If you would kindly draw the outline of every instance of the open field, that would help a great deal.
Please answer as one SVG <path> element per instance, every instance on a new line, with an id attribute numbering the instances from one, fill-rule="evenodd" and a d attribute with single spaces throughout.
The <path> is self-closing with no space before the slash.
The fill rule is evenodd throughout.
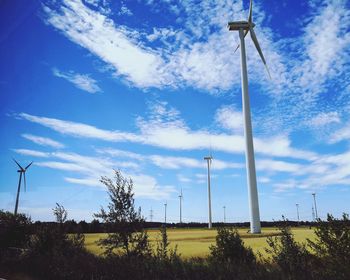
<path id="1" fill-rule="evenodd" d="M 170 245 L 173 249 L 177 244 L 178 252 L 183 258 L 194 257 L 203 257 L 208 254 L 210 245 L 215 244 L 215 238 L 217 233 L 216 229 L 208 230 L 210 229 L 175 229 L 169 228 L 167 232 Z M 278 235 L 279 231 L 275 228 L 263 228 L 261 235 L 247 234 L 247 228 L 243 228 L 238 230 L 246 246 L 251 247 L 255 252 L 259 252 L 265 254 L 264 248 L 267 247 L 266 238 L 268 236 Z M 85 244 L 88 250 L 96 254 L 101 254 L 103 251 L 95 242 L 106 234 L 85 234 Z M 292 232 L 297 242 L 305 242 L 307 238 L 312 239 L 314 238 L 313 230 L 306 227 L 295 228 L 292 228 Z M 159 230 L 154 229 L 148 230 L 149 238 L 153 246 L 160 238 Z"/>

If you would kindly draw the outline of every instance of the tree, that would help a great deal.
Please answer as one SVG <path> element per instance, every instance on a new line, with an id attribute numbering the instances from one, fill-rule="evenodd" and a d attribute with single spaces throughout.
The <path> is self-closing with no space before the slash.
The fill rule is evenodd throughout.
<path id="1" fill-rule="evenodd" d="M 99 240 L 98 243 L 100 246 L 105 248 L 105 254 L 110 255 L 115 253 L 115 250 L 120 250 L 128 256 L 135 256 L 150 255 L 150 249 L 148 241 L 148 237 L 144 229 L 144 219 L 141 215 L 141 208 L 136 212 L 134 204 L 133 181 L 130 179 L 126 179 L 119 170 L 115 170 L 114 181 L 111 179 L 105 176 L 101 178 L 101 182 L 107 187 L 110 201 L 106 211 L 102 206 L 99 213 L 94 214 L 95 218 L 100 218 L 105 223 L 108 234 L 108 236 Z"/>
<path id="2" fill-rule="evenodd" d="M 63 206 L 57 203 L 56 202 L 56 206 L 57 207 L 53 208 L 53 212 L 57 222 L 61 224 L 63 224 L 67 219 L 68 212 L 67 211 Z"/>

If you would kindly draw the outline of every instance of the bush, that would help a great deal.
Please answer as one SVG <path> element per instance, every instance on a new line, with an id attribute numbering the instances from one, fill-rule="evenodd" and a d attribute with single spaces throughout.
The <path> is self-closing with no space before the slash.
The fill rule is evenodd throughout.
<path id="1" fill-rule="evenodd" d="M 316 239 L 315 241 L 308 240 L 309 245 L 315 254 L 321 259 L 321 264 L 320 268 L 325 276 L 325 278 L 332 279 L 350 279 L 350 226 L 349 215 L 344 213 L 341 219 L 336 219 L 330 214 L 327 215 L 327 221 L 318 220 L 315 231 Z"/>
<path id="2" fill-rule="evenodd" d="M 31 219 L 23 214 L 19 214 L 15 215 L 9 212 L 0 211 L 0 246 L 1 250 L 11 247 L 24 248 L 29 240 L 30 234 Z"/>
<path id="3" fill-rule="evenodd" d="M 312 279 L 312 269 L 311 262 L 313 258 L 311 254 L 306 249 L 305 245 L 301 245 L 296 242 L 289 228 L 286 223 L 282 223 L 280 229 L 282 235 L 274 237 L 271 236 L 267 238 L 267 242 L 270 248 L 266 250 L 271 256 L 273 263 L 277 264 L 284 276 L 284 278 L 295 279 Z"/>
<path id="4" fill-rule="evenodd" d="M 219 228 L 217 231 L 218 233 L 216 237 L 216 245 L 211 246 L 210 249 L 211 259 L 220 262 L 230 263 L 238 265 L 250 265 L 255 264 L 256 260 L 255 256 L 251 248 L 246 248 L 243 242 L 236 229 L 230 228 Z"/>

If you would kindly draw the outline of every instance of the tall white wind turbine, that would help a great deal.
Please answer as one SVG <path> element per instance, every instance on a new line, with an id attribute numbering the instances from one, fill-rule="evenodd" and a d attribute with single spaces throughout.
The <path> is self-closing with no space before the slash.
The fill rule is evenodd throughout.
<path id="1" fill-rule="evenodd" d="M 179 208 L 180 220 L 179 222 L 181 226 L 182 223 L 182 204 L 183 196 L 182 189 L 181 187 L 181 192 L 179 196 Z"/>
<path id="2" fill-rule="evenodd" d="M 19 198 L 21 184 L 22 176 L 23 174 L 24 182 L 24 189 L 26 192 L 26 178 L 25 174 L 27 170 L 32 164 L 34 162 L 32 162 L 24 168 L 14 159 L 13 159 L 15 163 L 16 163 L 19 168 L 20 169 L 16 171 L 20 173 L 18 187 L 17 191 L 16 202 L 15 206 L 14 215 L 17 215 L 18 210 Z"/>
<path id="3" fill-rule="evenodd" d="M 240 44 L 236 49 L 241 48 L 241 70 L 242 92 L 242 98 L 244 121 L 245 149 L 246 147 L 246 160 L 247 176 L 249 200 L 250 212 L 250 229 L 251 233 L 261 233 L 261 229 L 259 207 L 256 175 L 252 129 L 249 97 L 248 90 L 248 80 L 246 60 L 245 37 L 248 33 L 250 33 L 252 40 L 266 68 L 270 77 L 266 62 L 254 31 L 255 25 L 252 20 L 252 0 L 250 0 L 249 16 L 247 21 L 228 22 L 228 27 L 230 31 L 239 31 Z"/>
<path id="4" fill-rule="evenodd" d="M 207 161 L 208 177 L 208 228 L 211 229 L 212 227 L 212 219 L 211 202 L 211 189 L 210 172 L 210 168 L 212 161 L 212 157 L 211 155 L 203 158 Z"/>

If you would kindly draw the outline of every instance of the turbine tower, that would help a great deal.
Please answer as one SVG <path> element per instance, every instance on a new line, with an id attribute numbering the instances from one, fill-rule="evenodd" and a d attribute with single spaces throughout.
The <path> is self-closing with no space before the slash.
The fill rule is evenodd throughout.
<path id="1" fill-rule="evenodd" d="M 210 179 L 210 168 L 212 160 L 212 156 L 211 155 L 203 158 L 207 161 L 208 177 L 208 212 L 209 210 L 208 217 L 208 228 L 211 229 L 212 227 L 212 220 L 211 203 L 211 196 Z"/>
<path id="2" fill-rule="evenodd" d="M 151 206 L 150 215 L 150 222 L 154 221 L 153 220 L 153 210 Z"/>
<path id="3" fill-rule="evenodd" d="M 248 80 L 246 60 L 245 37 L 249 32 L 256 48 L 266 68 L 270 77 L 266 62 L 254 31 L 255 25 L 252 20 L 252 0 L 251 0 L 250 4 L 248 20 L 246 21 L 229 22 L 228 25 L 229 31 L 239 31 L 240 43 L 236 49 L 236 50 L 241 46 L 241 70 L 242 92 L 242 99 L 244 120 L 244 124 L 245 146 L 248 189 L 250 212 L 250 233 L 261 233 L 261 229 L 259 207 L 256 175 L 254 153 L 251 118 L 249 97 L 248 90 Z"/>
<path id="4" fill-rule="evenodd" d="M 165 220 L 165 225 L 166 227 L 167 219 L 167 201 L 164 205 L 165 209 L 165 215 L 164 222 Z"/>
<path id="5" fill-rule="evenodd" d="M 299 205 L 300 204 L 296 203 L 297 214 L 297 218 L 298 224 L 298 226 L 300 221 L 299 214 Z"/>
<path id="6" fill-rule="evenodd" d="M 22 178 L 22 174 L 24 178 L 24 189 L 26 192 L 26 178 L 25 174 L 27 170 L 32 164 L 34 162 L 32 162 L 24 168 L 14 159 L 13 159 L 15 163 L 16 163 L 19 168 L 20 169 L 16 171 L 20 173 L 18 187 L 17 191 L 16 202 L 15 206 L 14 215 L 17 215 L 18 209 L 19 197 L 21 184 Z"/>
<path id="7" fill-rule="evenodd" d="M 318 219 L 318 215 L 316 201 L 316 193 L 312 193 L 312 194 L 314 201 L 315 212 L 315 216 L 316 220 Z"/>
<path id="8" fill-rule="evenodd" d="M 226 206 L 223 206 L 224 214 L 224 224 L 226 224 Z"/>
<path id="9" fill-rule="evenodd" d="M 182 224 L 182 202 L 183 196 L 182 189 L 181 187 L 181 192 L 179 196 L 179 207 L 180 215 L 180 219 L 179 223 Z"/>

